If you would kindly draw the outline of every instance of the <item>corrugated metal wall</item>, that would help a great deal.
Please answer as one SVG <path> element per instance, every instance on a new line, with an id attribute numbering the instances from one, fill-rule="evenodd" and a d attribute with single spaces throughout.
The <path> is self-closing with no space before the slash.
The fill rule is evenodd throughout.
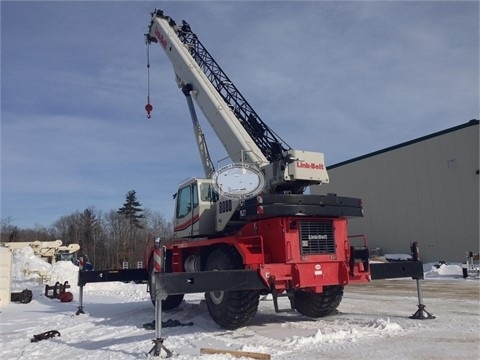
<path id="1" fill-rule="evenodd" d="M 479 252 L 479 128 L 478 121 L 472 121 L 464 125 L 453 128 L 336 165 L 329 168 L 330 184 L 311 188 L 311 194 L 322 194 L 332 192 L 345 196 L 361 197 L 364 201 L 365 217 L 361 219 L 350 220 L 349 234 L 367 234 L 370 249 L 378 247 L 385 253 L 409 253 L 409 244 L 415 241 L 419 242 L 422 260 L 426 262 L 443 260 L 453 262 L 465 262 L 465 251 Z"/>

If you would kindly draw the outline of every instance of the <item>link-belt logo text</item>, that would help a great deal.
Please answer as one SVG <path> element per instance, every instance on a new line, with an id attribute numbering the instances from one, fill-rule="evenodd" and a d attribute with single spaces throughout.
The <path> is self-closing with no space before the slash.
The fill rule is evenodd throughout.
<path id="1" fill-rule="evenodd" d="M 328 235 L 308 235 L 308 239 L 311 240 L 328 240 Z"/>
<path id="2" fill-rule="evenodd" d="M 155 28 L 155 34 L 158 40 L 163 47 L 164 48 L 166 49 L 167 45 L 167 42 L 163 35 L 158 29 L 159 28 Z"/>
<path id="3" fill-rule="evenodd" d="M 296 167 L 301 168 L 311 169 L 318 170 L 324 170 L 324 165 L 320 163 L 310 163 L 296 161 Z"/>

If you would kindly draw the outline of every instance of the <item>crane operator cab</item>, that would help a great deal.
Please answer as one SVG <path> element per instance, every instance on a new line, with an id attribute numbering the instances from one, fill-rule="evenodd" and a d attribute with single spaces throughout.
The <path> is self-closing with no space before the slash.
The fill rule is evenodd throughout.
<path id="1" fill-rule="evenodd" d="M 259 171 L 248 165 L 230 165 L 217 171 L 211 179 L 195 178 L 187 180 L 180 185 L 176 196 L 174 236 L 180 238 L 191 238 L 210 237 L 231 234 L 238 230 L 245 224 L 246 220 L 240 218 L 238 209 L 242 201 L 258 194 L 264 189 L 265 182 Z M 238 183 L 232 183 L 232 179 Z M 255 179 L 251 180 L 254 174 Z"/>
<path id="2" fill-rule="evenodd" d="M 206 179 L 192 178 L 180 184 L 176 197 L 174 232 L 174 236 L 184 238 L 211 236 L 216 234 L 215 227 L 215 215 L 216 203 L 218 199 L 218 195 L 215 191 L 212 183 L 212 179 Z"/>

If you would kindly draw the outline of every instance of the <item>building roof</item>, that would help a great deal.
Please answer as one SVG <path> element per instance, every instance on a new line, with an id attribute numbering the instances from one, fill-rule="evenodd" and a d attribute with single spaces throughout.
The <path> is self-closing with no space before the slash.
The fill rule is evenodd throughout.
<path id="1" fill-rule="evenodd" d="M 466 123 L 450 128 L 437 132 L 418 138 L 405 142 L 380 150 L 376 151 L 357 157 L 342 162 L 327 166 L 327 170 L 333 169 L 338 167 L 374 156 L 394 150 L 417 143 L 452 132 L 472 126 L 479 125 L 480 121 L 476 119 L 472 119 Z"/>

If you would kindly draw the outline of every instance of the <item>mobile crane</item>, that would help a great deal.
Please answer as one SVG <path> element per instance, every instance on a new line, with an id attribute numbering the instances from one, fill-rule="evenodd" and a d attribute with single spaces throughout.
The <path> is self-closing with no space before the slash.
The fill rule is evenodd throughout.
<path id="1" fill-rule="evenodd" d="M 146 37 L 147 43 L 159 43 L 172 63 L 177 85 L 186 97 L 206 178 L 194 178 L 180 184 L 176 197 L 176 209 L 174 221 L 174 238 L 165 243 L 167 273 L 189 273 L 219 270 L 254 270 L 244 289 L 231 291 L 229 285 L 220 291 L 206 291 L 206 303 L 213 320 L 222 327 L 233 329 L 247 324 L 256 312 L 261 293 L 272 293 L 278 311 L 277 296 L 286 295 L 290 298 L 292 307 L 302 314 L 312 317 L 320 317 L 332 313 L 340 304 L 345 284 L 370 282 L 367 246 L 364 241 L 359 248 L 350 246 L 347 234 L 347 216 L 363 216 L 362 200 L 332 195 L 303 195 L 307 186 L 329 183 L 323 153 L 292 149 L 262 121 L 203 45 L 185 20 L 179 25 L 161 10 L 155 10 Z M 193 99 L 199 107 L 221 141 L 233 163 L 215 171 L 196 114 Z M 176 307 L 183 300 L 183 293 L 168 295 L 163 304 L 163 309 Z M 236 181 L 242 188 L 228 186 Z M 152 274 L 151 286 L 155 290 L 155 280 Z M 152 270 L 153 256 L 148 262 Z"/>
<path id="2" fill-rule="evenodd" d="M 338 196 L 334 194 L 320 195 L 303 194 L 306 187 L 329 182 L 323 153 L 292 149 L 263 122 L 202 44 L 187 22 L 178 24 L 161 10 L 155 10 L 151 15 L 146 44 L 158 43 L 172 63 L 176 82 L 186 99 L 205 176 L 181 182 L 175 197 L 174 238 L 161 240 L 157 237 L 146 253 L 144 269 L 79 271 L 80 303 L 78 314 L 83 312 L 83 286 L 89 282 L 118 281 L 147 281 L 151 298 L 155 305 L 157 324 L 161 323 L 162 308 L 168 310 L 179 306 L 187 293 L 205 293 L 207 308 L 213 320 L 223 328 L 236 329 L 249 323 L 256 313 L 261 295 L 272 294 L 275 312 L 280 312 L 278 297 L 288 296 L 291 309 L 314 319 L 331 314 L 340 305 L 345 285 L 367 283 L 374 279 L 410 277 L 423 280 L 423 270 L 416 245 L 410 247 L 415 262 L 370 264 L 365 236 L 350 237 L 347 232 L 347 218 L 363 216 L 362 199 Z M 232 163 L 215 169 L 210 157 L 204 134 L 197 118 L 194 101 L 201 110 L 225 148 Z M 156 326 L 155 350 L 158 355 L 163 341 L 160 332 L 161 326 Z M 419 290 L 419 317 L 426 315 Z M 145 108 L 149 118 L 152 107 L 149 100 Z"/>

